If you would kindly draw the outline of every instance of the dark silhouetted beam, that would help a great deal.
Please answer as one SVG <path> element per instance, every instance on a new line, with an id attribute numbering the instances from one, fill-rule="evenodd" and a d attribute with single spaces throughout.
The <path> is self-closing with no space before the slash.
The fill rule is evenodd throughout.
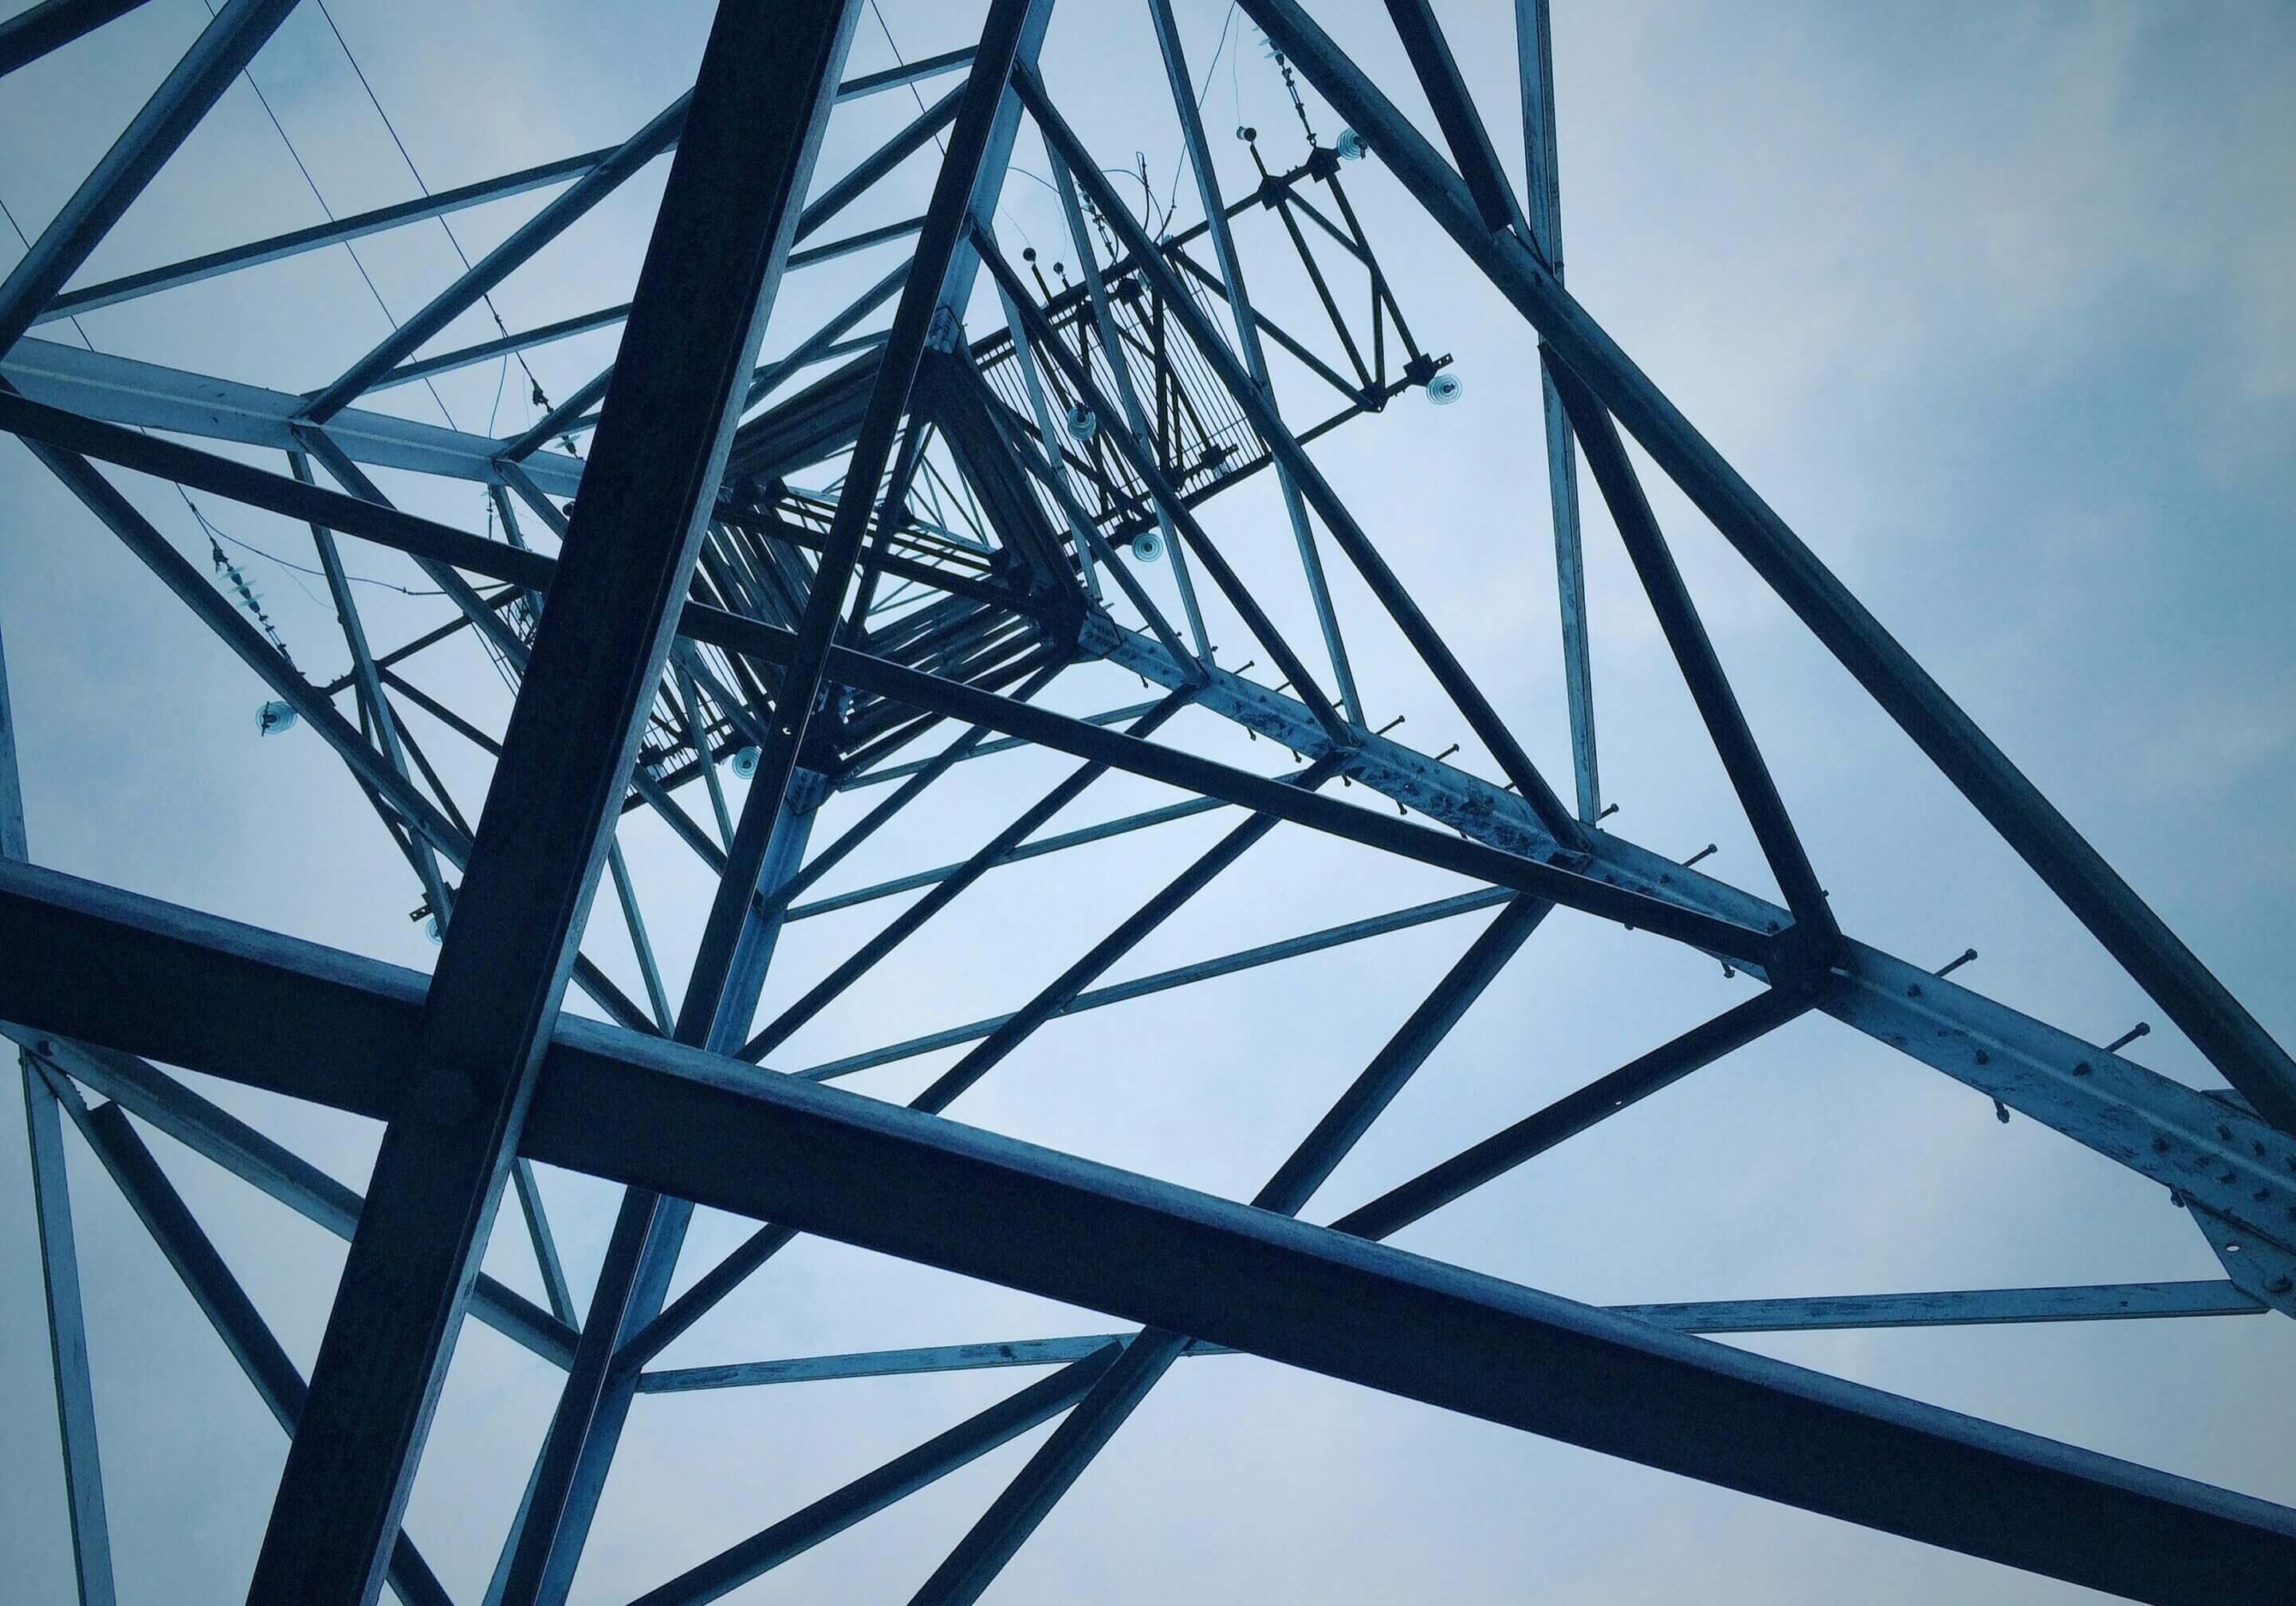
<path id="1" fill-rule="evenodd" d="M 608 1177 L 1176 1332 L 1896 1534 L 2138 1599 L 2164 1602 L 2276 1602 L 2296 1563 L 2296 1512 L 1736 1350 L 1171 1184 L 573 1017 L 561 1016 L 521 1142 L 531 1159 Z M 20 958 L 0 971 L 0 1016 L 70 1036 L 105 1035 L 128 1051 L 376 1116 L 400 1103 L 424 1011 L 425 982 L 415 973 L 26 865 L 0 864 L 0 947 Z"/>
<path id="2" fill-rule="evenodd" d="M 736 389 L 752 366 L 853 25 L 858 0 L 815 0 L 805 4 L 722 7 L 713 26 L 636 293 L 618 371 L 461 889 L 337 1295 L 250 1591 L 250 1606 L 367 1606 L 406 1496 L 465 1300 L 506 1176 L 673 633 L 731 438 Z"/>

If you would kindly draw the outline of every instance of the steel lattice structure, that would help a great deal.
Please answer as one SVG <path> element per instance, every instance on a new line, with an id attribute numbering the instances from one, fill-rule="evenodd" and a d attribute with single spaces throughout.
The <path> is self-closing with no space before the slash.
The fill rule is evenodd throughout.
<path id="1" fill-rule="evenodd" d="M 1439 137 L 1430 138 L 1292 0 L 1242 0 L 1242 10 L 1350 131 L 1241 196 L 1222 194 L 1168 0 L 1146 0 L 1203 222 L 1177 234 L 1144 224 L 1065 119 L 1037 63 L 1051 0 L 992 0 L 974 47 L 889 72 L 848 75 L 860 0 L 720 6 L 692 92 L 618 145 L 119 279 L 68 289 L 100 241 L 291 11 L 294 0 L 230 0 L 0 287 L 0 422 L 328 745 L 373 802 L 443 939 L 430 978 L 40 868 L 29 856 L 11 742 L 0 742 L 0 1016 L 20 1047 L 81 1601 L 113 1598 L 63 1168 L 67 1120 L 89 1143 L 293 1442 L 249 1595 L 264 1602 L 448 1598 L 400 1522 L 455 1335 L 474 1316 L 564 1373 L 562 1394 L 487 1600 L 562 1601 L 637 1397 L 649 1391 L 1020 1364 L 1036 1381 L 643 1598 L 712 1600 L 1038 1425 L 1059 1423 L 914 1598 L 970 1602 L 1184 1356 L 1241 1351 L 2042 1574 L 2154 1602 L 2283 1599 L 2296 1575 L 2296 1512 L 1705 1341 L 1694 1335 L 1861 1325 L 2296 1312 L 2296 1065 L 1563 288 L 1546 0 L 1518 0 L 1528 187 L 1518 193 L 1425 0 L 1389 1 Z M 2222 1281 L 1596 1308 L 1385 1247 L 1380 1241 L 1668 1086 L 1811 1011 L 1897 1049 L 2176 1193 L 2225 1263 Z M 1859 941 L 1837 924 L 1629 457 L 1629 437 L 2223 1075 L 2205 1094 Z M 1451 384 L 1349 201 L 1343 159 L 1370 153 L 1539 335 L 1575 782 L 1567 799 L 1537 767 L 1306 447 L 1412 390 Z M 1051 1019 L 1456 914 L 1496 913 L 1249 1201 L 1225 1200 L 943 1119 L 940 1113 Z M 1540 922 L 1556 909 L 1602 919 L 1714 955 L 1752 996 L 1324 1225 L 1297 1218 Z M 332 383 L 300 396 L 72 348 L 45 327 L 83 311 L 549 189 L 529 219 Z M 999 865 L 1222 809 L 1242 811 L 1193 862 L 1016 1012 L 806 1068 L 775 1052 Z M 1580 578 L 1577 457 L 1600 492 L 1756 837 L 1782 901 L 1775 904 L 1603 829 Z M 1137 1329 L 666 1371 L 650 1365 L 678 1337 L 801 1233 L 1098 1310 Z M 1103 979 L 1166 920 L 1277 826 L 1469 879 L 1451 898 L 1105 986 Z M 111 481 L 119 470 L 308 524 L 343 630 L 350 672 L 310 681 Z M 292 1364 L 155 1160 L 139 1121 L 350 1241 L 314 1370 Z M 658 157 L 668 187 L 626 304 L 472 345 L 434 349 L 456 318 Z M 962 763 L 1026 743 L 1062 758 L 1066 777 L 947 866 L 824 896 L 811 890 Z M 618 355 L 520 434 L 499 439 L 363 406 L 379 390 L 619 324 Z M 1324 565 L 1344 565 L 1471 729 L 1498 781 L 1390 738 L 1357 689 Z M 388 1123 L 364 1198 L 193 1091 L 179 1067 Z M 665 823 L 715 887 L 681 998 L 665 988 L 615 828 L 626 815 Z M 1286 610 L 1315 620 L 1314 642 L 1290 643 L 1196 510 L 1259 473 L 1272 479 L 1292 542 Z M 578 1311 L 531 1168 L 566 1168 L 627 1185 L 596 1290 Z M 445 596 L 437 629 L 385 650 L 345 579 L 345 544 L 411 555 Z M 1000 244 L 996 210 L 1024 125 L 1044 141 L 1078 276 Z M 795 997 L 767 986 L 784 922 L 922 891 Z M 893 241 L 909 253 L 839 315 L 800 334 L 773 319 L 783 275 Z M 834 107 L 913 84 L 921 110 L 874 154 L 832 180 L 816 172 Z M 474 636 L 516 689 L 505 717 L 421 689 L 406 666 Z M 1255 307 L 1242 229 L 1308 274 L 1330 329 L 1308 336 Z M 829 225 L 898 165 L 938 146 L 929 206 L 907 222 L 840 234 Z M 133 7 L 49 0 L 0 28 L 1 74 Z M 482 535 L 394 506 L 371 470 L 484 487 L 493 515 Z M 478 1273 L 507 1188 L 544 1273 L 547 1308 Z M 1080 829 L 1042 833 L 1096 778 L 1143 776 L 1184 800 Z M 1145 698 L 1089 719 L 1039 706 L 1054 676 L 1097 665 L 1139 677 Z M 409 728 L 415 709 L 493 761 L 483 810 L 456 799 Z M 835 1087 L 840 1077 L 923 1053 L 964 1048 L 906 1109 Z M 698 1205 L 758 1224 L 739 1250 L 668 1296 Z M 601 877 L 638 960 L 643 999 L 582 951 Z M 1271 774 L 1179 739 L 1184 712 L 1259 737 Z M 1274 685 L 1225 666 L 1207 632 L 1233 628 Z M 561 1012 L 570 982 L 608 1019 Z"/>

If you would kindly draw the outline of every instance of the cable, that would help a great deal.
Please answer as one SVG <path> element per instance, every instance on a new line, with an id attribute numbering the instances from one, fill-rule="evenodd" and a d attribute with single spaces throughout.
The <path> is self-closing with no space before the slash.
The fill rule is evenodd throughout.
<path id="1" fill-rule="evenodd" d="M 243 67 L 240 75 L 247 82 L 330 223 L 339 221 L 268 100 L 252 77 L 250 69 Z M 394 332 L 400 326 L 349 240 L 340 242 Z M 435 386 L 427 377 L 423 382 L 450 428 L 459 429 Z M 214 0 L 201 0 L 212 18 L 215 14 Z"/>
<path id="2" fill-rule="evenodd" d="M 1210 90 L 1221 55 L 1226 52 L 1238 10 L 1237 0 L 1231 0 L 1213 55 L 1208 62 L 1195 102 L 1199 118 Z M 1176 163 L 1172 183 L 1163 207 L 1168 223 L 1174 214 L 1180 178 L 1181 167 Z"/>
<path id="3" fill-rule="evenodd" d="M 319 11 L 422 193 L 427 198 L 432 194 L 399 134 L 324 0 L 317 0 Z M 530 384 L 537 405 L 547 411 L 553 405 L 520 350 L 512 352 Z M 467 273 L 473 266 L 445 215 L 439 214 L 436 218 Z M 489 293 L 482 292 L 480 299 L 501 333 L 507 339 L 510 333 Z"/>
<path id="4" fill-rule="evenodd" d="M 204 514 L 180 483 L 172 484 L 197 523 L 212 542 L 217 536 L 288 569 L 324 577 L 323 572 L 296 565 L 221 531 Z M 411 596 L 431 596 L 446 594 L 441 591 L 417 591 L 390 582 L 361 576 L 346 576 L 351 582 L 382 587 Z M 29 237 L 4 200 L 0 197 L 0 212 L 28 253 L 31 248 Z M 89 353 L 99 354 L 78 316 L 73 315 L 69 320 Z M 288 656 L 283 643 L 278 643 L 266 618 L 264 621 L 283 657 Z M 298 583 L 316 605 L 319 601 Z M 140 432 L 149 436 L 150 429 L 138 426 Z"/>

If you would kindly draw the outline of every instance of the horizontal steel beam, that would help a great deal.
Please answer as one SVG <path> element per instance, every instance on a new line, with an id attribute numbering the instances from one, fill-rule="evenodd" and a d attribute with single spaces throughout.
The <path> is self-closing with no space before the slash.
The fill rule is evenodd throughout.
<path id="1" fill-rule="evenodd" d="M 1826 1012 L 2110 1157 L 2193 1196 L 2249 1230 L 2284 1243 L 2296 1233 L 2296 1175 L 2284 1171 L 2296 1143 L 2262 1121 L 1903 961 L 1855 942 L 1844 945 L 1838 962 L 1860 985 L 1833 996 Z M 1568 857 L 1513 792 L 1366 733 L 1345 753 L 1341 773 L 1456 830 L 1470 842 L 1500 848 L 1499 865 L 1550 860 L 1585 864 L 1588 877 L 1756 932 L 1783 927 L 1785 911 L 1605 832 L 1594 835 L 1591 862 Z M 204 453 L 0 395 L 0 426 L 529 588 L 547 588 L 553 560 Z M 1234 802 L 1220 781 L 1242 773 L 1086 727 L 1077 722 L 837 648 L 832 678 Z M 1338 750 L 1303 703 L 1215 668 L 1193 696 L 1201 706 L 1316 758 Z M 1084 649 L 1168 687 L 1197 683 L 1154 637 L 1119 629 L 1098 616 L 1088 621 Z M 758 623 L 689 604 L 683 627 L 692 638 L 778 660 L 787 635 Z M 1406 853 L 1444 839 L 1391 819 L 1311 799 L 1384 834 L 1374 844 Z M 1481 857 L 1472 864 L 1433 859 L 1497 884 L 1509 884 Z M 1247 776 L 1280 806 L 1304 800 L 1292 789 Z M 1764 975 L 1760 959 L 1740 957 L 1742 967 Z"/>
<path id="2" fill-rule="evenodd" d="M 2296 1567 L 2296 1512 L 1808 1372 L 1187 1190 L 620 1030 L 562 1017 L 547 1053 L 521 1143 L 529 1158 L 684 1196 L 698 1202 L 1263 1355 L 1282 1362 L 2005 1563 L 2154 1602 L 2278 1601 Z M 0 972 L 0 1015 L 384 1119 L 398 1112 L 426 986 L 418 974 L 34 867 L 0 864 L 0 946 L 20 960 Z"/>
<path id="3" fill-rule="evenodd" d="M 2267 1307 L 2226 1280 L 1708 1301 L 1606 1307 L 1611 1312 L 1677 1332 L 1701 1334 L 2042 1323 L 2264 1314 Z M 1105 1333 L 820 1355 L 718 1365 L 660 1369 L 641 1374 L 640 1393 L 673 1393 L 858 1378 L 1070 1364 L 1132 1334 Z M 1184 1352 L 1188 1356 L 1239 1353 L 1219 1346 L 1197 1343 Z"/>
<path id="4" fill-rule="evenodd" d="M 88 418 L 289 452 L 308 449 L 294 428 L 305 400 L 292 394 L 27 337 L 0 359 L 0 374 L 28 397 Z M 348 407 L 327 421 L 325 434 L 354 462 L 481 483 L 496 483 L 503 478 L 492 461 L 502 448 L 495 438 Z M 559 496 L 573 496 L 578 488 L 583 463 L 562 453 L 537 451 L 520 465 L 540 488 Z"/>

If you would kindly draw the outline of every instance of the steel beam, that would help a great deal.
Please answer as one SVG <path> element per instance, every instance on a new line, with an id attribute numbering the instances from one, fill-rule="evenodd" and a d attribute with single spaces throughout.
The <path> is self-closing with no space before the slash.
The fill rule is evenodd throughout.
<path id="1" fill-rule="evenodd" d="M 572 1582 L 636 1390 L 635 1369 L 618 1364 L 623 1343 L 660 1313 L 692 1217 L 691 1203 L 655 1191 L 632 1188 L 622 1200 L 578 1350 L 511 1541 L 510 1564 L 498 1598 L 503 1606 L 562 1602 Z M 800 864 L 823 787 L 819 775 L 801 772 L 800 785 L 783 800 L 750 789 L 703 932 L 675 1028 L 675 1040 L 718 1054 L 728 1053 L 745 1036 L 782 923 L 779 908 L 763 900 L 787 882 Z"/>
<path id="2" fill-rule="evenodd" d="M 78 1258 L 56 1096 L 28 1051 L 20 1050 L 35 1224 L 38 1241 L 65 1499 L 79 1606 L 112 1606 L 116 1596 Z"/>
<path id="3" fill-rule="evenodd" d="M 841 992 L 993 865 L 1001 862 L 1018 844 L 1107 771 L 1105 766 L 1088 763 L 1075 771 L 995 837 L 961 869 L 890 924 L 742 1048 L 737 1057 L 745 1061 L 758 1058 Z M 767 1223 L 713 1266 L 624 1346 L 623 1364 L 634 1370 L 666 1347 L 790 1241 L 794 1233 L 779 1225 Z M 1144 716 L 1135 731 L 1150 732 L 1185 706 L 1185 698 L 1177 694 Z"/>
<path id="4" fill-rule="evenodd" d="M 913 1598 L 913 1606 L 971 1606 L 1148 1393 L 1192 1344 L 1188 1335 L 1152 1328 L 1137 1334 Z M 1255 1196 L 1254 1208 L 1295 1217 L 1543 920 L 1551 906 L 1519 898 L 1500 913 Z"/>
<path id="5" fill-rule="evenodd" d="M 2275 1601 L 2296 1561 L 2296 1512 L 1687 1337 L 1234 1203 L 571 1017 L 561 1017 L 521 1142 L 532 1159 L 614 1178 L 1170 1330 L 1981 1557 L 2152 1602 Z M 27 960 L 0 973 L 0 1013 L 65 1036 L 98 1031 L 132 1052 L 376 1115 L 397 1106 L 423 1013 L 423 979 L 406 971 L 28 866 L 0 864 L 0 941 Z"/>
<path id="6" fill-rule="evenodd" d="M 116 1597 L 76 1241 L 57 1098 L 27 1051 L 20 1050 L 34 1221 L 39 1250 L 66 1508 L 78 1606 L 113 1606 Z M 26 862 L 29 847 L 4 648 L 0 646 L 0 861 Z"/>
<path id="7" fill-rule="evenodd" d="M 1491 705 L 1411 598 L 1376 547 L 1214 329 L 1208 318 L 1046 97 L 1041 86 L 1025 74 L 1015 82 L 1050 151 L 1063 160 L 1222 381 L 1273 455 L 1294 474 L 1302 491 L 1398 627 L 1546 828 L 1560 841 L 1576 846 L 1582 833 L 1575 819 L 1555 797 Z"/>
<path id="8" fill-rule="evenodd" d="M 339 1238 L 350 1240 L 364 1201 L 361 1195 L 144 1060 L 125 1053 L 0 1022 L 0 1030 L 58 1071 L 142 1118 L 155 1128 Z M 577 1333 L 563 1314 L 546 1311 L 483 1273 L 472 1289 L 471 1315 L 561 1370 L 571 1360 Z"/>
<path id="9" fill-rule="evenodd" d="M 1724 1300 L 1607 1307 L 1609 1311 L 1678 1332 L 1708 1334 L 2020 1324 L 2259 1315 L 2269 1308 L 2227 1280 Z M 648 1372 L 641 1380 L 642 1393 L 672 1393 L 838 1380 L 1069 1364 L 1134 1336 L 1119 1332 L 813 1356 Z M 1182 1358 L 1239 1353 L 1198 1341 L 1183 1351 Z"/>
<path id="10" fill-rule="evenodd" d="M 584 171 L 575 183 L 385 338 L 308 404 L 302 415 L 309 423 L 326 423 L 516 269 L 599 204 L 654 158 L 678 144 L 690 121 L 691 92 L 676 100 L 607 157 Z"/>
<path id="11" fill-rule="evenodd" d="M 0 77 L 4 77 L 140 7 L 145 0 L 40 0 L 0 25 Z"/>
<path id="12" fill-rule="evenodd" d="M 1841 936 L 1830 905 L 1652 510 L 1611 419 L 1570 370 L 1546 364 L 1611 514 L 1711 740 L 1795 921 L 1795 928 L 1821 956 L 1838 945 Z"/>
<path id="13" fill-rule="evenodd" d="M 702 1606 L 975 1460 L 1057 1415 L 1084 1396 L 1119 1353 L 1120 1340 L 1111 1339 L 1078 1356 L 1078 1364 L 1024 1389 L 640 1596 L 631 1606 Z"/>
<path id="14" fill-rule="evenodd" d="M 28 338 L 0 357 L 0 374 L 30 398 L 85 417 L 285 451 L 308 449 L 295 426 L 305 400 L 289 393 Z M 486 484 L 512 477 L 494 465 L 500 444 L 492 438 L 350 407 L 334 415 L 325 435 L 355 462 Z M 539 489 L 570 497 L 578 490 L 583 463 L 562 452 L 537 452 L 519 465 Z"/>
<path id="15" fill-rule="evenodd" d="M 829 654 L 873 512 L 882 527 L 901 512 L 890 500 L 880 509 L 879 490 L 935 318 L 942 287 L 964 228 L 968 207 L 994 132 L 997 114 L 1033 0 L 994 0 L 958 99 L 950 136 L 886 345 L 877 356 L 840 495 L 783 673 L 774 724 L 750 784 L 776 807 L 794 775 L 826 676 Z"/>
<path id="16" fill-rule="evenodd" d="M 62 289 L 293 8 L 296 0 L 227 0 L 135 118 L 0 285 L 0 354 L 13 346 L 38 313 Z"/>
<path id="17" fill-rule="evenodd" d="M 1223 297 L 1230 305 L 1246 370 L 1274 408 L 1275 392 L 1260 340 L 1258 316 L 1252 307 L 1205 135 L 1197 95 L 1168 0 L 1149 0 L 1149 8 L 1191 171 L 1197 190 L 1221 278 Z M 1357 725 L 1368 723 L 1342 641 L 1318 551 L 1299 487 L 1287 464 L 1275 463 L 1279 486 L 1344 713 Z"/>
<path id="18" fill-rule="evenodd" d="M 388 1535 L 397 1527 L 480 1250 L 503 1188 L 627 779 L 731 438 L 735 389 L 752 365 L 857 12 L 851 0 L 720 11 L 713 27 L 636 291 L 619 372 L 465 876 L 457 921 L 447 934 L 410 1062 L 406 1094 L 387 1130 L 250 1589 L 250 1602 L 372 1602 Z M 562 200 L 480 265 L 504 271 L 579 210 Z M 621 176 L 611 162 L 572 191 L 594 200 Z M 491 280 L 476 269 L 459 289 L 473 299 Z M 344 400 L 380 348 L 335 388 Z"/>
<path id="19" fill-rule="evenodd" d="M 1849 945 L 1847 963 L 1864 985 L 1829 1007 L 1837 1016 L 2121 1162 L 2206 1186 L 2205 1143 L 2191 1147 L 2185 1135 L 2207 1132 L 2216 1122 L 2215 1107 L 2190 1109 L 2198 1097 L 2123 1060 L 1862 945 Z M 1367 733 L 1348 757 L 1343 773 L 1505 853 L 1500 857 L 1554 858 L 1559 850 L 1520 799 L 1491 784 Z M 1200 689 L 1154 639 L 1106 627 L 1091 645 L 1113 661 L 1169 685 L 1187 684 L 1210 710 L 1312 755 L 1328 750 L 1325 734 L 1301 703 L 1217 668 Z M 1593 873 L 1621 887 L 1669 899 L 1742 927 L 1778 929 L 1786 912 L 1607 834 L 1595 839 Z M 396 514 L 385 518 L 348 497 L 308 511 L 339 527 L 538 588 L 549 585 L 552 560 Z M 217 611 L 226 641 L 244 640 L 247 660 L 293 697 L 300 679 L 283 676 L 275 654 L 154 535 L 152 561 L 182 569 L 180 589 L 194 607 Z M 2119 1112 L 2131 1103 L 2165 1110 L 2167 1159 L 2131 1141 Z M 687 628 L 739 651 L 752 624 L 688 610 Z M 117 448 L 93 442 L 122 462 L 163 445 L 114 429 Z M 26 420 L 1 411 L 12 428 L 102 428 L 44 413 Z M 1075 733 L 1051 716 L 1029 733 L 1073 752 Z M 92 505 L 133 520 L 110 488 L 90 474 Z M 234 465 L 278 488 L 315 496 L 283 478 Z M 873 672 L 860 660 L 846 662 L 841 677 L 859 684 Z M 1177 783 L 1225 799 L 1219 784 L 1201 776 Z M 996 724 L 996 698 L 971 707 L 982 722 Z M 2072 1072 L 2076 1065 L 2095 1065 L 2097 1079 Z M 923 680 L 933 699 L 951 687 Z M 378 780 L 387 785 L 396 779 L 378 764 Z M 300 502 L 281 508 L 306 517 Z M 170 463 L 161 472 L 191 471 Z M 1759 959 L 1741 961 L 1761 974 Z"/>
<path id="20" fill-rule="evenodd" d="M 242 269 L 268 263 L 562 183 L 589 170 L 614 153 L 616 147 L 605 147 L 470 184 L 115 278 L 60 295 L 35 320 L 36 324 L 67 318 Z"/>
<path id="21" fill-rule="evenodd" d="M 118 1104 L 108 1103 L 88 1111 L 60 1084 L 55 1097 L 70 1110 L 90 1145 L 265 1405 L 292 1440 L 308 1399 L 306 1382 Z M 393 1535 L 386 1561 L 386 1578 L 406 1606 L 452 1606 L 444 1586 L 404 1531 Z"/>
<path id="22" fill-rule="evenodd" d="M 1773 988 L 1697 1027 L 1341 1217 L 1332 1224 L 1334 1231 L 1382 1240 L 1604 1119 L 1797 1018 L 1812 1007 L 1815 996 L 1807 990 Z"/>
<path id="23" fill-rule="evenodd" d="M 206 279 L 550 186 L 587 173 L 627 148 L 624 145 L 608 146 L 170 264 L 138 272 L 58 296 L 34 319 L 35 324 L 60 319 Z M 839 104 L 959 69 L 971 60 L 966 49 L 847 80 L 838 90 Z M 835 247 L 792 253 L 791 269 L 837 255 Z M 417 377 L 406 365 L 393 369 L 373 389 Z M 12 29 L 44 8 L 4 26 Z M 497 351 L 521 348 L 497 345 Z"/>
<path id="24" fill-rule="evenodd" d="M 1481 226 L 1489 233 L 1512 229 L 1528 236 L 1529 226 L 1428 0 L 1387 0 L 1388 12 L 1473 203 Z"/>
<path id="25" fill-rule="evenodd" d="M 2172 931 L 1576 302 L 1521 238 L 1483 229 L 1462 180 L 1293 0 L 1241 0 L 1242 7 L 1381 154 L 1410 192 L 1786 603 L 2230 1082 L 2282 1131 L 2296 1131 L 2296 1063 Z"/>
<path id="26" fill-rule="evenodd" d="M 1505 891 L 1494 889 L 1406 907 L 1143 975 L 1078 994 L 1057 1012 L 1063 1016 L 1079 1013 L 1340 946 L 1499 905 L 1511 898 Z M 841 1057 L 791 1073 L 809 1080 L 828 1081 L 933 1051 L 985 1038 L 1012 1020 L 1012 1014 L 1001 1014 Z"/>
<path id="27" fill-rule="evenodd" d="M 1594 714 L 1575 445 L 1552 377 L 1542 364 L 1542 404 L 1561 623 L 1565 693 L 1570 725 L 1578 806 L 1581 822 L 1593 826 L 1602 816 L 1602 805 Z M 1527 222 L 1530 242 L 1560 282 L 1563 274 L 1551 20 L 1548 0 L 1516 0 L 1515 14 L 1527 181 Z"/>

